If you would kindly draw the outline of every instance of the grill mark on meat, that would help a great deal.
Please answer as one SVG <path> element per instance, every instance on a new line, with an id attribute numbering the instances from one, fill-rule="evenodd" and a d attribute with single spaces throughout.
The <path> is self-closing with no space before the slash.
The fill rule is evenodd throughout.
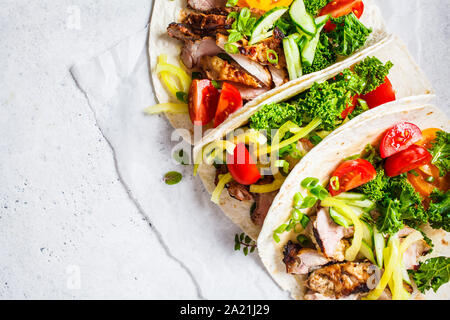
<path id="1" fill-rule="evenodd" d="M 368 262 L 343 262 L 329 265 L 314 271 L 309 275 L 306 281 L 306 286 L 313 291 L 329 297 L 334 297 L 338 299 L 344 296 L 349 296 L 358 293 L 365 293 L 369 291 L 367 284 L 370 275 L 368 272 L 372 264 Z"/>
<path id="2" fill-rule="evenodd" d="M 188 26 L 182 23 L 175 23 L 175 22 L 168 25 L 167 31 L 169 36 L 178 40 L 183 41 L 194 41 L 199 40 L 203 37 L 202 36 L 198 34 Z"/>
<path id="3" fill-rule="evenodd" d="M 250 87 L 257 88 L 261 86 L 257 79 L 238 66 L 233 63 L 228 62 L 216 56 L 203 56 L 200 60 L 200 67 L 210 80 L 229 81 L 239 83 Z"/>
<path id="4" fill-rule="evenodd" d="M 252 195 L 249 191 L 249 187 L 241 184 L 233 180 L 226 184 L 225 186 L 230 196 L 235 199 L 241 201 L 248 201 L 253 200 L 253 196 Z M 226 164 L 221 164 L 217 166 L 216 171 L 215 179 L 214 181 L 215 185 L 217 185 L 219 181 L 219 175 L 222 175 L 228 173 L 228 169 Z"/>
<path id="5" fill-rule="evenodd" d="M 274 199 L 278 193 L 278 191 L 279 190 L 268 193 L 257 194 L 253 194 L 255 201 L 255 209 L 251 212 L 250 216 L 253 223 L 258 226 L 262 226 L 269 210 L 272 204 Z"/>
<path id="6" fill-rule="evenodd" d="M 228 34 L 227 32 L 231 27 L 231 26 L 234 21 L 232 18 L 228 19 L 227 16 L 213 14 L 209 14 L 197 13 L 193 12 L 188 14 L 183 20 L 182 23 L 191 28 L 197 34 L 205 36 L 208 35 L 215 36 L 217 32 Z"/>
<path id="7" fill-rule="evenodd" d="M 199 64 L 201 57 L 206 56 L 213 56 L 218 54 L 223 51 L 216 45 L 215 40 L 209 37 L 204 38 L 196 41 L 186 41 L 182 48 L 180 56 L 185 66 L 189 69 L 195 68 Z"/>

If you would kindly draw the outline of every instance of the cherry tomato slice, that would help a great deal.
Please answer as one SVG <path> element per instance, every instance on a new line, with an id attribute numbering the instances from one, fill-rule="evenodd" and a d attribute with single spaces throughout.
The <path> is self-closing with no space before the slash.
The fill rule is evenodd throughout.
<path id="1" fill-rule="evenodd" d="M 233 155 L 227 153 L 227 165 L 228 169 L 234 180 L 241 184 L 246 185 L 250 185 L 256 183 L 261 177 L 260 173 L 257 166 L 254 161 L 251 157 L 244 143 L 240 143 L 242 144 L 238 144 L 234 150 Z"/>
<path id="2" fill-rule="evenodd" d="M 423 147 L 427 149 L 430 149 L 432 146 L 432 142 L 436 139 L 437 135 L 437 132 L 442 130 L 435 128 L 429 128 L 422 131 L 422 139 L 416 143 L 418 145 Z"/>
<path id="3" fill-rule="evenodd" d="M 227 119 L 229 115 L 233 113 L 239 109 L 243 106 L 243 101 L 240 93 L 238 89 L 232 85 L 228 83 L 223 83 L 222 89 L 219 100 L 217 109 L 215 114 L 214 123 L 214 127 L 217 127 Z"/>
<path id="4" fill-rule="evenodd" d="M 362 99 L 366 101 L 370 109 L 372 109 L 388 102 L 396 100 L 396 94 L 390 81 L 386 76 L 385 82 L 376 89 L 366 94 L 361 96 L 361 100 Z"/>
<path id="5" fill-rule="evenodd" d="M 385 164 L 385 171 L 386 175 L 390 177 L 394 177 L 427 164 L 432 160 L 432 156 L 425 148 L 415 145 L 411 145 L 408 149 L 401 151 L 386 159 Z"/>
<path id="6" fill-rule="evenodd" d="M 209 123 L 214 117 L 216 111 L 217 105 L 219 98 L 219 91 L 213 85 L 211 80 L 205 79 L 194 79 L 191 85 L 188 97 L 188 102 L 190 119 L 194 125 L 205 125 Z"/>
<path id="7" fill-rule="evenodd" d="M 343 192 L 349 191 L 362 185 L 372 180 L 376 177 L 376 171 L 372 164 L 366 160 L 362 159 L 358 159 L 354 160 L 348 160 L 342 163 L 334 172 L 332 177 L 338 177 L 338 186 L 330 181 L 329 191 L 332 196 L 335 196 Z"/>
<path id="8" fill-rule="evenodd" d="M 358 19 L 361 17 L 364 11 L 364 4 L 362 0 L 334 0 L 327 5 L 320 11 L 319 16 L 330 14 L 334 18 L 336 18 L 347 15 L 352 12 L 353 12 Z M 330 21 L 328 21 L 324 28 L 327 32 L 333 31 L 337 26 Z"/>
<path id="9" fill-rule="evenodd" d="M 380 154 L 383 159 L 391 156 L 398 152 L 402 151 L 408 148 L 413 144 L 421 140 L 422 138 L 422 133 L 420 129 L 415 125 L 411 123 L 406 122 L 402 122 L 387 130 L 384 135 L 381 141 L 380 146 Z"/>
<path id="10" fill-rule="evenodd" d="M 341 113 L 341 117 L 342 119 L 346 119 L 348 116 L 349 115 L 353 112 L 355 108 L 357 103 L 358 95 L 356 95 L 352 97 L 352 101 L 351 104 L 347 105 L 346 109 Z"/>

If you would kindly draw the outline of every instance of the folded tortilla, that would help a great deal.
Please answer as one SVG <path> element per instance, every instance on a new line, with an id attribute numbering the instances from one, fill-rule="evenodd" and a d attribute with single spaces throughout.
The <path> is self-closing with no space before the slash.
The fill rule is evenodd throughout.
<path id="1" fill-rule="evenodd" d="M 170 23 L 179 21 L 180 17 L 181 11 L 187 8 L 187 0 L 155 0 L 153 10 L 150 26 L 148 47 L 150 59 L 151 74 L 156 96 L 160 104 L 174 101 L 164 86 L 156 72 L 157 58 L 162 54 L 166 54 L 169 62 L 177 65 L 184 66 L 180 61 L 180 55 L 182 44 L 181 42 L 170 37 L 167 33 L 167 28 Z M 297 86 L 303 82 L 315 77 L 319 74 L 326 74 L 344 62 L 360 54 L 364 49 L 369 48 L 389 36 L 379 8 L 375 4 L 373 0 L 364 0 L 365 9 L 360 19 L 365 26 L 372 28 L 372 32 L 363 48 L 341 61 L 321 71 L 303 76 L 295 80 L 288 82 L 282 86 L 273 89 L 261 95 L 257 98 L 247 103 L 242 109 L 251 109 L 262 102 L 281 92 L 293 86 Z M 194 143 L 193 125 L 188 114 L 176 114 L 166 113 L 166 116 L 173 127 L 177 129 L 181 129 L 180 134 L 186 141 L 192 144 Z"/>
<path id="2" fill-rule="evenodd" d="M 431 98 L 434 91 L 429 81 L 410 55 L 404 44 L 397 37 L 389 36 L 376 45 L 365 50 L 340 64 L 326 73 L 320 73 L 311 78 L 289 88 L 254 106 L 239 110 L 218 128 L 207 135 L 194 148 L 194 158 L 200 154 L 204 146 L 216 140 L 220 140 L 230 132 L 244 125 L 252 115 L 259 111 L 267 104 L 280 102 L 288 99 L 308 89 L 316 82 L 323 82 L 335 76 L 345 69 L 361 61 L 368 56 L 375 56 L 383 62 L 391 61 L 394 65 L 388 76 L 396 92 L 397 99 L 413 96 L 426 95 Z M 253 203 L 252 201 L 239 201 L 229 196 L 225 189 L 221 196 L 219 205 L 225 214 L 247 234 L 254 239 L 258 237 L 261 227 L 254 224 L 250 218 L 250 209 Z M 348 122 L 335 130 L 325 139 L 319 145 L 323 144 L 326 140 L 343 131 L 349 130 L 368 117 L 372 117 L 389 109 L 395 109 L 399 104 L 390 104 L 370 110 Z M 215 188 L 215 170 L 214 166 L 202 163 L 199 167 L 199 174 L 207 190 L 212 193 Z"/>
<path id="3" fill-rule="evenodd" d="M 292 232 L 281 235 L 281 241 L 277 244 L 273 239 L 273 231 L 280 225 L 286 222 L 289 218 L 291 213 L 293 196 L 300 191 L 304 196 L 308 192 L 300 186 L 300 181 L 308 177 L 317 177 L 322 185 L 326 185 L 337 166 L 345 158 L 362 152 L 367 144 L 377 144 L 386 130 L 398 123 L 404 121 L 410 122 L 422 129 L 437 128 L 447 131 L 450 129 L 450 121 L 440 110 L 429 104 L 431 96 L 419 96 L 406 98 L 389 103 L 374 110 L 361 115 L 358 120 L 338 133 L 325 139 L 322 143 L 306 155 L 290 174 L 272 204 L 257 242 L 259 254 L 267 270 L 283 290 L 289 291 L 294 299 L 302 299 L 305 292 L 303 282 L 306 276 L 299 276 L 286 273 L 286 265 L 282 262 L 283 256 L 283 247 L 288 240 L 294 240 L 296 236 Z M 450 256 L 450 249 L 447 244 L 450 240 L 449 234 L 442 230 L 434 230 L 428 227 L 425 231 L 432 240 L 435 246 L 432 254 L 426 257 L 443 256 Z M 424 298 L 432 299 L 450 299 L 450 283 L 445 286 L 441 287 L 436 295 L 431 289 Z M 417 295 L 416 298 L 423 298 L 423 295 Z"/>

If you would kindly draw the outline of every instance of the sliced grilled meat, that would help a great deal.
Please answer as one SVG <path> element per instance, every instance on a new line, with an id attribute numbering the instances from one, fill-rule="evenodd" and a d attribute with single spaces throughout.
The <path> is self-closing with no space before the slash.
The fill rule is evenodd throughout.
<path id="1" fill-rule="evenodd" d="M 307 248 L 303 248 L 298 244 L 289 241 L 284 248 L 284 256 L 283 261 L 286 266 L 286 272 L 292 274 L 296 274 L 300 275 L 309 273 L 313 270 L 330 262 L 330 260 L 325 257 L 317 251 L 313 249 Z"/>
<path id="2" fill-rule="evenodd" d="M 342 297 L 347 297 L 353 294 L 361 293 L 365 293 L 369 291 L 367 283 L 370 276 L 369 269 L 372 265 L 370 262 L 346 262 L 344 263 L 338 263 L 326 266 L 312 272 L 307 278 L 306 285 L 309 289 L 325 296 L 338 299 Z"/>
<path id="3" fill-rule="evenodd" d="M 216 45 L 215 40 L 209 37 L 205 37 L 200 40 L 192 41 L 186 41 L 181 51 L 181 58 L 186 67 L 190 69 L 199 65 L 200 59 L 204 56 L 213 56 L 218 54 L 223 51 Z"/>
<path id="4" fill-rule="evenodd" d="M 182 23 L 175 23 L 175 22 L 168 25 L 167 31 L 170 37 L 174 38 L 181 41 L 194 41 L 199 40 L 203 37 L 201 35 L 197 33 L 191 28 L 187 25 Z"/>
<path id="5" fill-rule="evenodd" d="M 406 269 L 409 270 L 415 269 L 419 265 L 418 258 L 427 254 L 431 249 L 431 247 L 427 244 L 425 240 L 421 239 L 421 240 L 415 242 L 410 245 L 406 251 L 403 256 L 403 262 Z"/>
<path id="6" fill-rule="evenodd" d="M 259 80 L 263 85 L 268 87 L 272 87 L 272 77 L 268 69 L 259 63 L 241 54 L 229 54 L 238 64 L 250 74 Z M 216 40 L 216 44 L 223 50 L 228 40 L 228 37 L 221 34 L 217 34 Z"/>
<path id="7" fill-rule="evenodd" d="M 246 186 L 239 183 L 235 181 L 231 181 L 226 185 L 229 195 L 237 200 L 242 201 L 248 201 L 253 200 L 253 197 L 249 190 L 249 186 Z"/>
<path id="8" fill-rule="evenodd" d="M 200 67 L 210 80 L 214 80 L 225 81 L 229 81 L 242 84 L 250 87 L 257 88 L 261 86 L 257 79 L 241 68 L 235 64 L 222 59 L 217 56 L 203 56 L 200 60 Z"/>
<path id="9" fill-rule="evenodd" d="M 255 88 L 251 87 L 240 84 L 234 83 L 230 83 L 238 89 L 240 93 L 243 100 L 247 101 L 252 100 L 270 90 L 271 89 L 267 87 Z"/>
<path id="10" fill-rule="evenodd" d="M 276 88 L 277 87 L 281 86 L 285 83 L 289 81 L 288 75 L 286 71 L 283 69 L 278 69 L 275 67 L 271 65 L 268 66 L 268 67 L 272 77 L 273 82 Z"/>
<path id="11" fill-rule="evenodd" d="M 227 16 L 232 12 L 239 12 L 243 8 L 237 6 L 233 7 L 228 7 L 224 6 L 226 7 L 216 7 L 206 11 L 203 12 L 206 14 L 214 14 Z M 262 16 L 265 12 L 265 11 L 255 8 L 249 8 L 252 15 L 257 17 Z"/>
<path id="12" fill-rule="evenodd" d="M 326 257 L 333 258 L 341 262 L 343 259 L 341 250 L 345 244 L 341 242 L 345 235 L 349 235 L 345 228 L 336 224 L 330 217 L 328 208 L 319 208 L 321 209 L 317 212 L 317 216 L 313 224 L 313 230 L 315 239 L 318 245 Z"/>
<path id="13" fill-rule="evenodd" d="M 227 0 L 188 0 L 188 7 L 195 10 L 200 11 L 206 11 L 211 10 L 218 7 L 225 7 L 227 2 Z"/>
<path id="14" fill-rule="evenodd" d="M 234 21 L 232 18 L 228 19 L 227 16 L 214 14 L 207 14 L 192 12 L 187 15 L 183 20 L 182 23 L 192 29 L 197 34 L 205 36 L 215 36 L 217 32 L 228 34 L 227 30 L 231 28 L 231 26 Z"/>
<path id="15" fill-rule="evenodd" d="M 267 193 L 253 194 L 255 202 L 255 208 L 251 213 L 251 219 L 254 224 L 258 226 L 262 226 L 269 210 L 272 204 L 274 199 L 278 193 L 278 191 L 272 191 L 274 192 Z"/>

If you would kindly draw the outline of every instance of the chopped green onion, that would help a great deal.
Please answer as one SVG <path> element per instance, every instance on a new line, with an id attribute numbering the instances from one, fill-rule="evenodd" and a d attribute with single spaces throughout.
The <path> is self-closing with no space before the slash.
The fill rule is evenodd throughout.
<path id="1" fill-rule="evenodd" d="M 178 183 L 182 180 L 182 174 L 178 172 L 174 171 L 173 171 L 166 173 L 163 180 L 168 185 L 174 185 Z"/>
<path id="2" fill-rule="evenodd" d="M 340 186 L 339 182 L 339 178 L 337 176 L 333 176 L 330 180 L 330 184 L 331 188 L 335 191 L 339 190 Z"/>
<path id="3" fill-rule="evenodd" d="M 281 225 L 273 232 L 278 233 L 283 233 L 286 229 L 288 225 L 287 224 L 283 224 Z"/>
<path id="4" fill-rule="evenodd" d="M 324 200 L 325 198 L 329 196 L 329 194 L 327 190 L 322 186 L 321 185 L 317 185 L 317 186 L 310 190 L 310 193 L 316 197 L 320 200 Z"/>
<path id="5" fill-rule="evenodd" d="M 366 101 L 362 99 L 358 99 L 359 104 L 362 108 L 364 110 L 368 110 L 370 109 Z"/>
<path id="6" fill-rule="evenodd" d="M 297 192 L 294 196 L 294 206 L 297 206 L 301 205 L 302 200 L 303 202 L 303 197 L 301 193 L 299 192 Z"/>
<path id="7" fill-rule="evenodd" d="M 273 234 L 273 238 L 276 243 L 279 243 L 280 241 L 280 239 L 277 233 L 275 231 Z"/>
<path id="8" fill-rule="evenodd" d="M 297 240 L 301 246 L 304 246 L 302 247 L 309 245 L 311 243 L 309 238 L 306 236 L 302 234 L 301 234 L 297 236 Z"/>
<path id="9" fill-rule="evenodd" d="M 238 1 L 239 0 L 228 0 L 226 4 L 226 7 L 235 7 L 237 5 Z"/>
<path id="10" fill-rule="evenodd" d="M 211 81 L 214 87 L 219 90 L 221 89 L 221 86 L 217 81 L 213 80 Z"/>
<path id="11" fill-rule="evenodd" d="M 307 215 L 303 215 L 303 216 L 300 222 L 303 228 L 306 229 L 307 226 L 310 221 L 310 219 Z"/>
<path id="12" fill-rule="evenodd" d="M 266 51 L 267 59 L 269 62 L 270 63 L 275 65 L 278 64 L 278 60 L 279 61 L 277 53 L 274 50 L 270 49 Z"/>
<path id="13" fill-rule="evenodd" d="M 304 214 L 298 209 L 294 209 L 292 213 L 292 219 L 295 221 L 299 222 L 302 218 Z"/>
<path id="14" fill-rule="evenodd" d="M 288 162 L 285 160 L 276 160 L 275 162 L 275 166 L 281 168 L 279 167 L 283 168 L 284 173 L 286 173 L 286 175 L 289 171 L 289 162 Z"/>
<path id="15" fill-rule="evenodd" d="M 314 134 L 310 136 L 309 139 L 313 145 L 317 145 L 323 140 L 319 135 L 315 134 Z"/>
<path id="16" fill-rule="evenodd" d="M 238 47 L 232 44 L 228 43 L 227 42 L 224 46 L 225 51 L 231 54 L 237 54 L 239 52 Z"/>
<path id="17" fill-rule="evenodd" d="M 316 197 L 308 196 L 306 197 L 305 197 L 300 207 L 300 209 L 305 209 L 313 207 L 317 201 L 317 199 Z"/>
<path id="18" fill-rule="evenodd" d="M 435 178 L 432 176 L 430 176 L 425 179 L 426 181 L 431 183 L 435 181 Z"/>
<path id="19" fill-rule="evenodd" d="M 301 186 L 309 190 L 315 187 L 319 182 L 320 181 L 316 178 L 308 177 L 310 178 L 306 178 L 301 182 Z"/>
<path id="20" fill-rule="evenodd" d="M 409 173 L 410 173 L 417 177 L 418 176 L 420 175 L 414 170 L 410 170 Z"/>

